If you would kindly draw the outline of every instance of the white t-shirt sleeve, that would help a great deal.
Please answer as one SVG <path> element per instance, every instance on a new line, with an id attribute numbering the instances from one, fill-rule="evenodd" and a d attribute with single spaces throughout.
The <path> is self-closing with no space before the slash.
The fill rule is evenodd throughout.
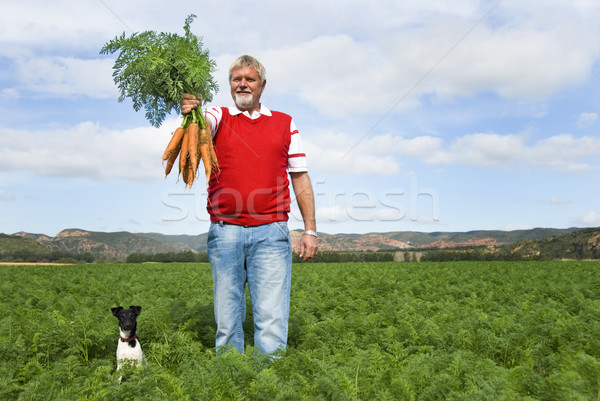
<path id="1" fill-rule="evenodd" d="M 306 156 L 302 147 L 302 143 L 300 135 L 293 121 L 292 120 L 290 129 L 291 135 L 290 144 L 288 154 L 288 172 L 304 172 L 308 171 L 308 165 Z"/>
<path id="2" fill-rule="evenodd" d="M 204 112 L 204 116 L 207 121 L 211 127 L 211 131 L 213 138 L 217 131 L 223 114 L 222 108 L 218 107 L 210 107 Z"/>

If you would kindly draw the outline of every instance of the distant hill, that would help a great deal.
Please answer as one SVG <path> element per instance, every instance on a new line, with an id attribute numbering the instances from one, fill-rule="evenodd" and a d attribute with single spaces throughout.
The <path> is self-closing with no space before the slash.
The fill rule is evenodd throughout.
<path id="1" fill-rule="evenodd" d="M 24 256 L 26 252 L 32 252 L 41 255 L 48 255 L 51 251 L 36 240 L 40 236 L 28 236 L 14 235 L 0 234 L 0 257 L 4 254 L 19 255 L 21 252 Z"/>
<path id="2" fill-rule="evenodd" d="M 168 235 L 156 233 L 142 233 L 140 234 L 136 234 L 159 242 L 165 244 L 170 244 L 171 246 L 178 247 L 182 246 L 190 250 L 197 252 L 205 252 L 207 247 L 206 243 L 207 241 L 207 234 L 205 233 L 197 235 Z"/>
<path id="3" fill-rule="evenodd" d="M 164 252 L 179 252 L 191 249 L 187 244 L 162 240 L 141 234 L 137 234 L 126 232 L 96 232 L 77 229 L 67 229 L 58 233 L 55 237 L 21 232 L 14 234 L 15 237 L 21 237 L 25 239 L 34 239 L 37 243 L 51 251 L 58 251 L 76 254 L 90 253 L 95 259 L 114 260 L 124 260 L 130 253 L 141 253 L 150 254 Z"/>
<path id="4" fill-rule="evenodd" d="M 580 230 L 567 234 L 554 236 L 546 238 L 530 239 L 526 239 L 518 241 L 507 246 L 513 254 L 534 258 L 539 257 L 546 259 L 600 259 L 600 227 Z"/>
<path id="5" fill-rule="evenodd" d="M 501 245 L 513 243 L 520 240 L 544 238 L 576 232 L 582 230 L 581 228 L 553 229 L 555 228 L 535 228 L 533 229 L 506 231 L 498 230 L 479 230 L 464 232 L 433 232 L 429 233 L 413 232 L 393 232 L 382 234 L 392 239 L 405 242 L 412 248 L 453 248 L 469 246 L 488 245 Z"/>
<path id="6" fill-rule="evenodd" d="M 497 230 L 483 230 L 464 232 L 398 232 L 355 234 L 333 234 L 319 233 L 320 251 L 354 252 L 359 251 L 397 251 L 434 249 L 447 250 L 471 247 L 485 247 L 499 249 L 511 246 L 510 251 L 522 254 L 549 253 L 553 258 L 570 257 L 592 254 L 597 247 L 598 237 L 594 237 L 595 229 L 571 228 L 566 229 L 537 228 L 529 230 L 501 231 Z M 168 235 L 156 233 L 97 232 L 78 229 L 65 229 L 54 237 L 38 234 L 21 232 L 10 235 L 0 233 L 0 259 L 29 252 L 42 254 L 52 252 L 64 252 L 77 255 L 89 253 L 97 260 L 122 261 L 130 254 L 151 254 L 189 251 L 198 253 L 206 251 L 207 234 L 191 235 Z M 302 233 L 297 230 L 291 232 L 293 247 L 295 252 Z M 588 245 L 576 246 L 572 244 L 589 243 L 585 241 L 593 241 Z"/>

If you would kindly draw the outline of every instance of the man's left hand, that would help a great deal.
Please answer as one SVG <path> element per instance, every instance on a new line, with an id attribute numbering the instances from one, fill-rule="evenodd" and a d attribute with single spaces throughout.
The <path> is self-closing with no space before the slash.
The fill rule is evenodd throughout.
<path id="1" fill-rule="evenodd" d="M 303 262 L 307 260 L 314 257 L 318 252 L 318 240 L 315 236 L 307 234 L 303 234 L 301 239 L 299 256 L 303 258 Z"/>

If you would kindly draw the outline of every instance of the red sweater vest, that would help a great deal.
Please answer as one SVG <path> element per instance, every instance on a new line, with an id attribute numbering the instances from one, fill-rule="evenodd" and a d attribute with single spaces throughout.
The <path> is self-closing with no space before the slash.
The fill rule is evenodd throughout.
<path id="1" fill-rule="evenodd" d="M 214 137 L 216 153 L 220 169 L 212 174 L 209 185 L 207 209 L 211 217 L 211 221 L 222 221 L 236 224 L 253 226 L 279 221 L 287 221 L 290 208 L 289 182 L 287 173 L 288 163 L 288 152 L 292 133 L 290 131 L 291 117 L 283 113 L 272 111 L 272 116 L 262 115 L 258 118 L 252 119 L 242 114 L 230 115 L 228 108 L 222 108 L 223 115 Z"/>

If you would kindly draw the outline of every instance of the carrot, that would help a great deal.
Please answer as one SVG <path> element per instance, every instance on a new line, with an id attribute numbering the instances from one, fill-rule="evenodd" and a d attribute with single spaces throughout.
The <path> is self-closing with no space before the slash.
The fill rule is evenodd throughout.
<path id="1" fill-rule="evenodd" d="M 182 140 L 184 132 L 184 131 L 183 127 L 178 127 L 174 132 L 164 152 L 163 157 L 163 161 L 165 161 L 170 158 L 170 157 Z"/>
<path id="2" fill-rule="evenodd" d="M 192 168 L 191 169 L 191 164 L 190 162 L 190 166 L 188 170 L 188 185 L 191 190 L 191 188 L 193 183 L 195 179 L 195 174 Z"/>
<path id="3" fill-rule="evenodd" d="M 187 142 L 188 140 L 188 150 L 191 166 L 192 172 L 195 177 L 197 169 L 199 162 L 198 157 L 199 153 L 198 148 L 198 137 L 199 127 L 197 123 L 191 123 L 188 127 Z"/>
<path id="4" fill-rule="evenodd" d="M 167 160 L 165 171 L 165 177 L 168 176 L 171 171 L 176 159 L 179 155 L 181 149 L 182 143 L 181 139 L 173 151 L 170 152 L 170 155 Z"/>
<path id="5" fill-rule="evenodd" d="M 184 129 L 184 134 L 182 140 L 182 144 L 180 152 L 180 156 L 179 163 L 180 173 L 183 173 L 185 166 L 186 163 L 188 159 L 188 143 L 189 145 L 188 138 L 188 128 Z M 183 178 L 186 179 L 186 177 Z"/>
<path id="6" fill-rule="evenodd" d="M 185 184 L 191 188 L 197 176 L 197 172 L 200 160 L 202 158 L 207 183 L 209 183 L 213 170 L 219 169 L 216 153 L 214 147 L 210 126 L 207 124 L 201 129 L 201 123 L 184 118 L 184 123 L 176 129 L 163 155 L 163 161 L 166 161 L 165 176 L 169 174 L 179 155 L 179 172 Z"/>
<path id="7" fill-rule="evenodd" d="M 212 134 L 211 132 L 210 125 L 206 123 L 206 129 L 208 134 L 209 140 L 209 148 L 212 166 L 218 170 L 219 168 L 218 162 L 214 147 Z"/>
<path id="8" fill-rule="evenodd" d="M 205 170 L 205 172 L 207 183 L 210 181 L 210 177 L 212 172 L 212 163 L 209 143 L 211 143 L 212 139 L 209 133 L 205 128 L 200 131 L 200 151 Z"/>
<path id="9" fill-rule="evenodd" d="M 189 181 L 187 171 L 187 167 L 184 167 L 184 168 L 181 173 L 181 175 L 185 184 L 187 185 Z"/>
<path id="10" fill-rule="evenodd" d="M 183 180 L 185 184 L 191 188 L 192 185 L 194 180 L 194 176 L 191 168 L 191 164 L 189 158 L 187 158 L 181 171 L 180 172 Z"/>

